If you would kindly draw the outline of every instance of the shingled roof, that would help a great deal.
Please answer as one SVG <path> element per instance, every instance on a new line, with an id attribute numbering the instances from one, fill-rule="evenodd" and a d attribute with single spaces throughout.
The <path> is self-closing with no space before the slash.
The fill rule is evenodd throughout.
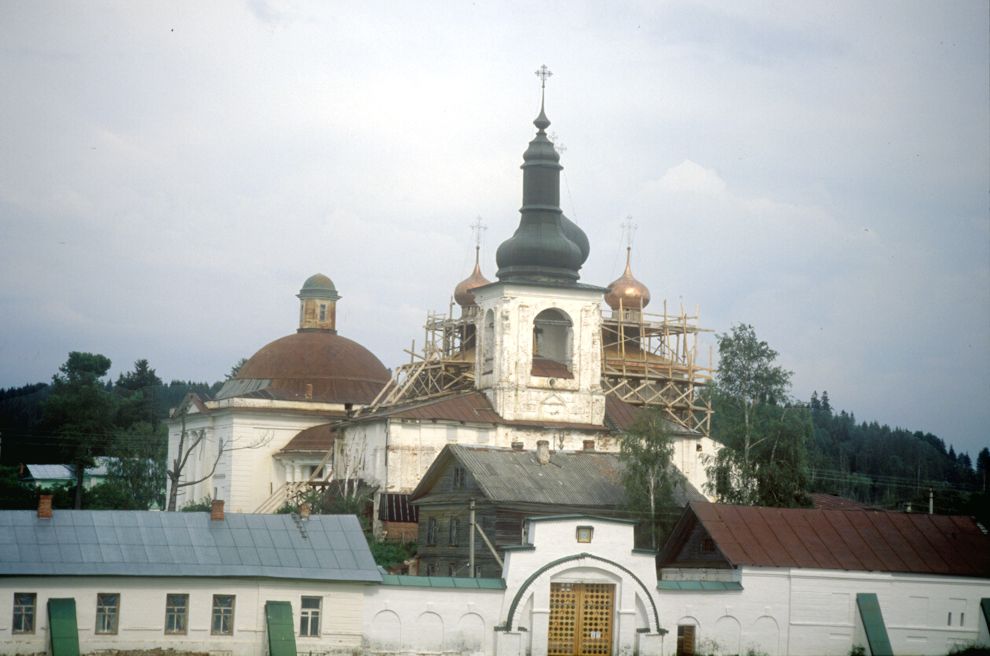
<path id="1" fill-rule="evenodd" d="M 691 502 L 661 552 L 660 563 L 669 566 L 688 566 L 685 547 L 698 526 L 706 533 L 729 566 L 786 567 L 990 577 L 990 539 L 970 517 L 931 515 L 868 510 L 831 510 L 770 508 Z"/>
<path id="2" fill-rule="evenodd" d="M 381 582 L 381 577 L 356 517 L 340 515 L 315 515 L 298 523 L 291 515 L 259 515 L 227 513 L 222 520 L 210 520 L 210 513 L 184 513 L 137 511 L 56 510 L 50 519 L 40 519 L 35 511 L 0 511 L 0 575 L 230 576 L 336 581 Z"/>

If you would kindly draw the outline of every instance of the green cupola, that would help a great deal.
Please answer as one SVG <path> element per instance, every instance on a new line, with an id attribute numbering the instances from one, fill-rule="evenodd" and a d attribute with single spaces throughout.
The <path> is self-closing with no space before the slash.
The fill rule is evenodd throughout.
<path id="1" fill-rule="evenodd" d="M 579 278 L 579 270 L 587 258 L 589 249 L 587 237 L 579 227 L 564 216 L 560 207 L 560 170 L 559 155 L 545 132 L 550 124 L 541 98 L 541 110 L 534 123 L 538 131 L 523 156 L 523 201 L 520 224 L 513 236 L 500 245 L 496 254 L 498 280 L 505 282 L 529 282 L 559 284 L 574 284 Z"/>

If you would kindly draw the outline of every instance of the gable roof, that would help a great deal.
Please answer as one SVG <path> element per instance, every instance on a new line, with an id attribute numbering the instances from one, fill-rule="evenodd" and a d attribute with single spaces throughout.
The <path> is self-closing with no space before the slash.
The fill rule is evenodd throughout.
<path id="1" fill-rule="evenodd" d="M 0 511 L 0 575 L 231 576 L 334 581 L 381 582 L 381 577 L 356 517 L 346 515 L 314 515 L 298 525 L 292 515 L 258 515 L 226 513 L 224 520 L 212 521 L 209 513 L 126 511 L 55 510 L 51 519 L 39 519 L 35 511 Z"/>
<path id="2" fill-rule="evenodd" d="M 990 577 L 990 539 L 970 517 L 930 515 L 868 510 L 828 510 L 772 508 L 691 502 L 662 550 L 660 559 L 663 564 L 675 564 L 693 525 L 700 524 L 730 566 L 786 567 Z"/>
<path id="3" fill-rule="evenodd" d="M 625 505 L 625 491 L 622 479 L 623 466 L 617 453 L 590 451 L 566 451 L 552 452 L 549 464 L 541 465 L 534 451 L 449 444 L 443 449 L 411 495 L 412 502 L 423 500 L 439 501 L 445 498 L 443 494 L 432 494 L 432 489 L 447 468 L 455 461 L 467 470 L 486 498 L 493 502 L 577 506 L 619 507 Z M 693 499 L 704 499 L 682 476 L 681 485 L 675 493 L 675 501 L 681 506 Z"/>

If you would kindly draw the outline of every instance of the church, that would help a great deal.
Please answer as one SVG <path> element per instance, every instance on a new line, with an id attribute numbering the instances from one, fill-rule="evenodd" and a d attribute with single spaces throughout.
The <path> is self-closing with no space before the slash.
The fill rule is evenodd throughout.
<path id="1" fill-rule="evenodd" d="M 428 315 L 423 350 L 390 373 L 372 352 L 338 333 L 335 318 L 339 293 L 330 278 L 317 273 L 299 291 L 300 313 L 297 332 L 272 342 L 254 354 L 212 400 L 189 396 L 170 418 L 169 467 L 179 463 L 183 472 L 176 493 L 178 506 L 206 498 L 223 499 L 234 512 L 272 512 L 311 486 L 334 480 L 374 487 L 377 529 L 409 521 L 408 497 L 447 444 L 534 452 L 544 443 L 552 452 L 618 451 L 621 438 L 644 406 L 659 409 L 674 440 L 673 463 L 695 496 L 706 491 L 705 461 L 718 447 L 709 436 L 711 410 L 697 393 L 711 372 L 697 363 L 698 318 L 683 311 L 649 315 L 650 290 L 633 276 L 629 251 L 623 275 L 605 287 L 580 281 L 580 272 L 591 250 L 587 235 L 560 210 L 560 155 L 546 132 L 550 125 L 542 99 L 534 136 L 523 154 L 523 198 L 518 229 L 497 248 L 495 282 L 482 275 L 478 246 L 473 273 L 453 289 L 459 314 Z"/>

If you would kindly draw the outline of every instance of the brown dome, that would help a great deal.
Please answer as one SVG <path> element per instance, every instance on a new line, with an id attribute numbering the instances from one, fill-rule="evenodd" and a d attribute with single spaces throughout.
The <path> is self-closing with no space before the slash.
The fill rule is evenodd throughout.
<path id="1" fill-rule="evenodd" d="M 479 257 L 479 249 L 476 247 L 476 259 L 474 271 L 468 278 L 460 282 L 456 287 L 454 293 L 454 300 L 462 307 L 476 306 L 473 291 L 474 289 L 491 283 L 482 274 L 480 270 Z"/>
<path id="2" fill-rule="evenodd" d="M 638 310 L 647 306 L 651 299 L 649 290 L 645 285 L 633 277 L 630 264 L 630 253 L 631 249 L 627 247 L 627 260 L 625 270 L 622 276 L 610 284 L 605 295 L 605 302 L 614 310 L 619 310 L 620 306 L 625 310 Z"/>
<path id="3" fill-rule="evenodd" d="M 285 400 L 310 400 L 322 402 L 367 404 L 371 402 L 390 378 L 389 372 L 376 356 L 358 343 L 327 331 L 305 331 L 293 334 L 271 342 L 256 353 L 241 367 L 234 379 L 224 386 L 232 388 L 226 396 L 258 395 Z M 267 384 L 251 384 L 267 380 Z M 224 389 L 217 396 L 224 397 Z"/>

